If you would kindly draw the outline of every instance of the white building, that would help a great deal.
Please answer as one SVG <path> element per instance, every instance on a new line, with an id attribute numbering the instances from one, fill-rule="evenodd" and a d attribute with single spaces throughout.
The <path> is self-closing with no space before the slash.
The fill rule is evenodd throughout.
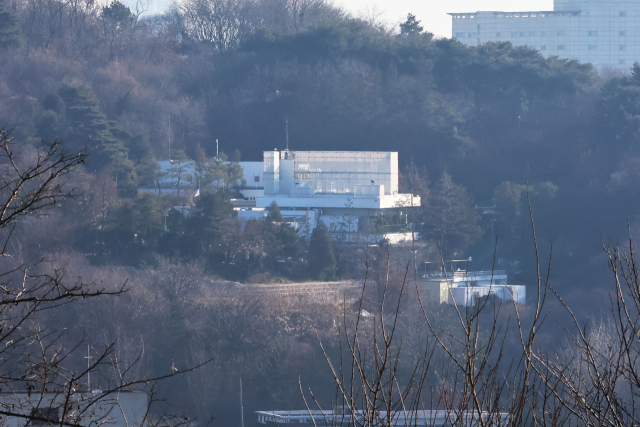
<path id="1" fill-rule="evenodd" d="M 373 238 L 390 237 L 397 243 L 411 238 L 411 233 L 406 231 L 409 227 L 408 215 L 411 208 L 420 206 L 420 197 L 398 193 L 398 152 L 278 151 L 264 151 L 263 173 L 264 193 L 255 197 L 256 207 L 239 209 L 237 214 L 241 220 L 255 219 L 266 216 L 266 209 L 275 201 L 279 207 L 284 219 L 307 233 L 317 226 L 318 221 L 323 221 L 337 238 L 353 242 L 356 235 L 373 234 Z M 384 216 L 393 220 L 394 227 L 385 227 Z M 250 182 L 246 169 L 244 175 L 248 186 Z M 247 194 L 241 189 L 246 199 Z"/>
<path id="2" fill-rule="evenodd" d="M 264 180 L 263 176 L 264 162 L 238 162 L 243 171 L 243 176 L 244 182 L 238 182 L 238 188 L 245 200 L 254 201 L 258 198 L 264 196 Z"/>
<path id="3" fill-rule="evenodd" d="M 475 427 L 482 425 L 490 425 L 500 427 L 509 425 L 510 417 L 508 413 L 495 413 L 468 411 L 430 410 L 423 409 L 417 410 L 411 409 L 403 410 L 399 409 L 389 414 L 385 411 L 376 411 L 376 419 L 381 420 L 380 425 L 385 425 L 387 419 L 394 427 L 442 427 L 456 425 Z M 367 418 L 367 413 L 359 410 L 349 411 L 343 408 L 336 410 L 301 410 L 279 411 L 254 411 L 258 416 L 258 423 L 263 424 L 272 423 L 276 425 L 305 426 L 331 425 L 336 426 L 363 425 L 363 420 Z"/>
<path id="4" fill-rule="evenodd" d="M 195 162 L 190 160 L 179 161 L 175 160 L 164 160 L 158 162 L 158 168 L 156 172 L 156 179 L 153 185 L 140 187 L 139 191 L 165 196 L 174 196 L 172 197 L 184 196 L 189 193 L 192 194 L 197 189 Z"/>
<path id="5" fill-rule="evenodd" d="M 538 50 L 545 56 L 556 56 L 593 64 L 598 69 L 613 68 L 628 71 L 635 61 L 640 61 L 640 2 L 636 0 L 554 0 L 554 11 L 512 12 L 493 11 L 469 13 L 451 13 L 453 20 L 453 37 L 467 45 L 480 45 L 487 42 L 508 41 L 515 46 L 526 46 Z"/>
<path id="6" fill-rule="evenodd" d="M 3 391 L 0 395 L 0 410 L 16 415 L 2 415 L 2 427 L 48 426 L 59 425 L 61 416 L 65 413 L 65 421 L 69 425 L 82 425 L 86 426 L 97 425 L 108 427 L 144 427 L 149 401 L 148 394 L 141 392 L 126 391 L 106 392 L 97 390 L 92 392 L 78 392 L 67 395 L 66 391 L 45 393 L 18 391 L 11 392 Z M 30 420 L 24 417 L 37 418 Z"/>
<path id="7" fill-rule="evenodd" d="M 520 304 L 526 304 L 526 286 L 508 284 L 506 272 L 501 270 L 489 271 L 468 272 L 463 270 L 459 270 L 453 273 L 447 273 L 425 274 L 420 280 L 420 289 L 434 300 L 440 303 L 454 304 L 465 307 L 475 305 L 476 301 L 485 296 L 494 295 L 504 301 L 514 301 Z"/>

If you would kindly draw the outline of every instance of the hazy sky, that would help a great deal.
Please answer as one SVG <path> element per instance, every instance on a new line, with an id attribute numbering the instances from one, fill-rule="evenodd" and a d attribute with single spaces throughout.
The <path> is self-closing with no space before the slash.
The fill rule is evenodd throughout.
<path id="1" fill-rule="evenodd" d="M 405 20 L 408 13 L 413 13 L 426 29 L 438 36 L 451 37 L 451 17 L 446 13 L 455 12 L 473 12 L 481 10 L 488 11 L 520 11 L 553 10 L 553 0 L 334 0 L 338 5 L 342 5 L 349 11 L 357 15 L 361 13 L 368 15 L 374 10 L 382 14 L 385 20 L 392 23 L 397 23 Z"/>

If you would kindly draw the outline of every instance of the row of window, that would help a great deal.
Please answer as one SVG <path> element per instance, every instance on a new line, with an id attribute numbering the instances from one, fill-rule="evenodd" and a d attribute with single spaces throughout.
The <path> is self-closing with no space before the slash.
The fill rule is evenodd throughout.
<path id="1" fill-rule="evenodd" d="M 575 14 L 572 12 L 548 12 L 544 13 L 513 13 L 497 14 L 496 16 L 499 18 L 507 18 L 534 17 L 542 17 L 561 16 L 567 14 Z M 469 15 L 453 15 L 453 19 L 465 19 L 467 18 L 472 19 L 476 19 L 474 14 Z M 619 11 L 619 17 L 627 17 L 627 11 Z"/>
<path id="2" fill-rule="evenodd" d="M 539 32 L 533 31 L 531 32 L 510 32 L 511 37 L 537 37 Z M 466 32 L 456 32 L 456 38 L 473 37 L 477 37 L 478 33 L 474 32 L 464 33 Z M 566 31 L 557 31 L 557 36 L 566 36 Z M 624 38 L 627 34 L 627 31 L 619 31 L 619 36 Z M 589 31 L 588 34 L 590 36 L 597 36 L 598 31 Z M 542 30 L 539 34 L 540 37 L 544 37 L 547 36 L 547 32 Z M 497 31 L 496 36 L 497 38 L 503 37 L 503 33 Z M 509 33 L 504 33 L 506 37 Z"/>
<path id="3" fill-rule="evenodd" d="M 566 46 L 564 45 L 557 45 L 555 50 L 566 50 Z M 593 51 L 597 50 L 597 46 L 593 45 L 589 45 L 587 50 Z M 540 47 L 539 45 L 539 50 L 544 51 L 548 50 L 546 45 L 541 45 Z M 621 45 L 619 48 L 622 51 L 626 51 L 626 46 Z M 537 47 L 535 46 L 529 46 L 534 49 Z"/>

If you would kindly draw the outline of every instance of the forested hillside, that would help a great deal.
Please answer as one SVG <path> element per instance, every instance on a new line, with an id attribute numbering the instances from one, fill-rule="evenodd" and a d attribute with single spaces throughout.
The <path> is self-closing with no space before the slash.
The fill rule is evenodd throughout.
<path id="1" fill-rule="evenodd" d="M 536 277 L 528 199 L 532 207 L 542 260 L 553 250 L 551 281 L 587 312 L 599 312 L 606 267 L 600 240 L 620 242 L 630 235 L 640 238 L 640 199 L 635 195 L 640 183 L 640 64 L 626 74 L 596 73 L 591 65 L 553 57 L 546 59 L 536 51 L 500 43 L 469 47 L 450 39 L 436 39 L 411 16 L 397 28 L 377 20 L 353 17 L 324 0 L 185 0 L 161 15 L 151 15 L 142 1 L 134 11 L 117 1 L 104 6 L 91 0 L 0 0 L 0 125 L 7 127 L 25 159 L 34 159 L 42 141 L 59 139 L 70 153 L 87 150 L 87 160 L 67 179 L 75 197 L 50 208 L 46 216 L 26 219 L 16 228 L 21 256 L 35 258 L 46 255 L 76 274 L 97 280 L 129 280 L 137 285 L 120 306 L 82 304 L 67 315 L 91 332 L 102 329 L 87 313 L 102 311 L 119 320 L 102 334 L 138 350 L 137 335 L 144 336 L 154 359 L 145 370 L 171 365 L 171 359 L 192 365 L 214 353 L 218 361 L 206 371 L 220 380 L 220 384 L 202 384 L 197 376 L 189 376 L 179 386 L 204 389 L 202 396 L 181 397 L 201 418 L 211 415 L 234 399 L 223 393 L 243 375 L 256 386 L 251 402 L 281 404 L 298 393 L 296 373 L 302 356 L 312 358 L 312 366 L 323 364 L 311 325 L 317 323 L 323 334 L 332 330 L 331 316 L 339 313 L 305 302 L 306 309 L 276 301 L 250 299 L 239 301 L 236 293 L 212 287 L 212 280 L 254 282 L 346 278 L 362 279 L 366 266 L 386 263 L 386 246 L 360 248 L 358 252 L 330 242 L 325 229 L 313 233 L 311 245 L 279 221 L 275 205 L 266 222 L 251 222 L 241 231 L 225 190 L 205 191 L 196 201 L 188 194 L 178 201 L 136 191 L 157 181 L 157 161 L 171 158 L 210 166 L 218 139 L 226 160 L 262 160 L 262 150 L 283 149 L 287 119 L 291 150 L 374 150 L 399 152 L 403 189 L 422 196 L 423 206 L 414 219 L 426 244 L 418 262 L 436 260 L 440 248 L 447 258 L 473 257 L 472 269 L 506 268 L 513 283 L 533 285 Z M 238 171 L 219 166 L 197 172 L 216 181 L 234 182 Z M 187 217 L 172 206 L 194 204 L 193 214 Z M 318 370 L 308 380 L 325 384 Z M 402 274 L 402 259 L 393 273 Z"/>

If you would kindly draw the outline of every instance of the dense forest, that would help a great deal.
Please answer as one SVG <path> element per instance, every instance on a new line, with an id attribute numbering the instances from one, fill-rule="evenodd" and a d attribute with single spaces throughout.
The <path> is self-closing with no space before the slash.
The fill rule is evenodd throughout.
<path id="1" fill-rule="evenodd" d="M 193 365 L 214 357 L 203 374 L 187 375 L 168 388 L 191 390 L 181 395 L 163 391 L 201 420 L 216 416 L 223 424 L 239 417 L 224 411 L 238 399 L 225 393 L 245 377 L 248 409 L 300 408 L 298 373 L 305 365 L 305 380 L 324 390 L 331 385 L 316 335 L 329 339 L 342 308 L 305 300 L 294 302 L 265 297 L 242 297 L 230 282 L 255 283 L 363 278 L 366 271 L 382 282 L 389 253 L 391 277 L 400 277 L 411 257 L 406 249 L 365 245 L 358 249 L 332 242 L 326 227 L 316 229 L 308 242 L 281 221 L 277 206 L 273 206 L 266 221 L 252 221 L 241 231 L 230 202 L 230 185 L 240 177 L 232 162 L 262 160 L 262 151 L 283 148 L 287 120 L 292 150 L 360 150 L 399 151 L 402 189 L 422 196 L 423 205 L 413 218 L 421 241 L 418 263 L 451 257 L 472 258 L 470 269 L 506 268 L 512 283 L 535 286 L 537 263 L 532 239 L 529 202 L 537 233 L 540 259 L 548 260 L 553 246 L 551 283 L 579 308 L 577 317 L 603 313 L 608 269 L 601 243 L 640 237 L 640 201 L 634 193 L 640 184 L 640 64 L 626 73 L 598 72 L 591 66 L 498 42 L 470 48 L 455 40 L 434 38 L 412 14 L 397 27 L 374 18 L 353 17 L 325 0 L 185 0 L 154 16 L 145 2 L 132 9 L 117 1 L 103 5 L 90 0 L 0 0 L 0 119 L 25 164 L 37 158 L 44 143 L 58 140 L 67 152 L 88 154 L 65 179 L 71 196 L 16 224 L 9 252 L 24 259 L 46 258 L 48 265 L 85 280 L 133 283 L 131 292 L 113 301 L 83 302 L 47 318 L 53 326 L 75 321 L 77 338 L 88 332 L 97 341 L 115 340 L 130 356 L 144 346 L 150 357 L 142 369 L 156 371 L 172 364 Z M 196 199 L 188 193 L 178 200 L 137 191 L 157 181 L 158 161 L 170 159 L 194 163 L 204 192 Z M 432 307 L 444 324 L 456 316 L 447 307 Z M 232 164 L 215 161 L 217 139 L 225 156 Z M 543 339 L 552 348 L 563 345 L 551 332 Z M 171 207 L 192 205 L 190 216 Z"/>

